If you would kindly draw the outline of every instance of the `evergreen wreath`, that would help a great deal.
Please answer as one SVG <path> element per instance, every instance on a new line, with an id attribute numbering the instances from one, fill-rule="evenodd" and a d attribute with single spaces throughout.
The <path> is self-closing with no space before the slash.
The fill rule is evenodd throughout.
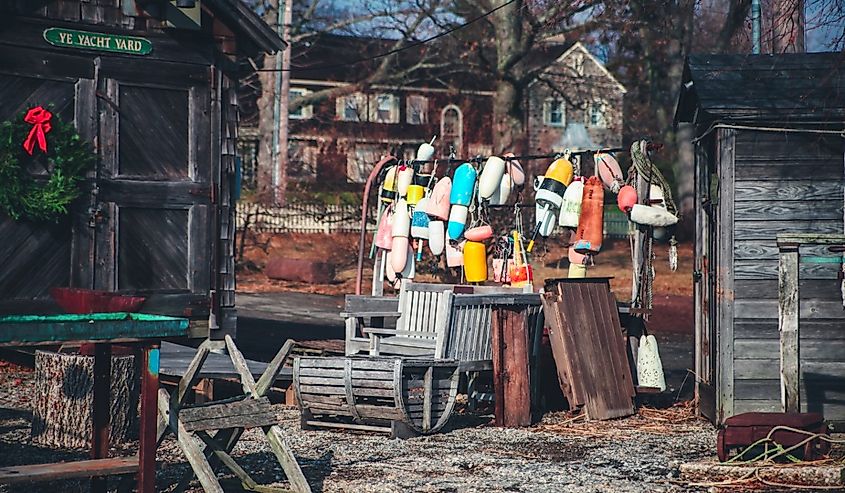
<path id="1" fill-rule="evenodd" d="M 84 173 L 94 165 L 96 157 L 89 145 L 81 138 L 72 124 L 63 122 L 59 118 L 43 108 L 37 107 L 19 115 L 13 120 L 0 122 L 0 210 L 16 221 L 23 219 L 58 222 L 59 218 L 68 213 L 68 205 L 80 195 L 79 181 L 84 177 Z M 34 177 L 31 173 L 46 170 L 48 174 L 47 178 Z"/>

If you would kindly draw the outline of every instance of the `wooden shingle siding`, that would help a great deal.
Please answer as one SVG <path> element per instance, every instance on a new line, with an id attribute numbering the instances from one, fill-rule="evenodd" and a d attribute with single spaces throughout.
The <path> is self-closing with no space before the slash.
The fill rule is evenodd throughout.
<path id="1" fill-rule="evenodd" d="M 751 131 L 737 131 L 735 159 L 735 176 L 734 239 L 733 243 L 734 303 L 733 338 L 734 412 L 780 410 L 778 306 L 778 261 L 777 234 L 791 232 L 843 233 L 843 223 L 843 169 L 842 142 L 840 137 Z M 802 262 L 799 266 L 800 291 L 801 410 L 823 411 L 828 418 L 841 419 L 845 416 L 845 385 L 840 375 L 845 375 L 845 364 L 840 360 L 845 351 L 845 321 L 837 273 L 841 267 L 837 264 Z M 833 256 L 825 246 L 803 246 L 801 256 Z"/>

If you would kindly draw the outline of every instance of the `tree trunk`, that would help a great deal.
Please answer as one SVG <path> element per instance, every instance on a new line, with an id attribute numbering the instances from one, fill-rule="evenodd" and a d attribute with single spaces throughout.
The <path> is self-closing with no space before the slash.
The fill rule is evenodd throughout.
<path id="1" fill-rule="evenodd" d="M 35 361 L 36 377 L 33 408 L 32 441 L 42 445 L 66 449 L 90 448 L 93 422 L 93 374 L 94 358 L 90 356 L 37 351 Z M 125 441 L 136 414 L 138 399 L 134 356 L 113 356 L 111 366 L 110 443 L 115 444 Z"/>
<path id="2" fill-rule="evenodd" d="M 501 80 L 497 82 L 493 105 L 494 126 L 493 145 L 494 153 L 512 152 L 518 155 L 523 153 L 526 147 L 525 142 L 526 138 L 523 120 L 522 99 L 522 93 L 513 83 Z"/>
<path id="3" fill-rule="evenodd" d="M 804 4 L 803 0 L 775 0 L 773 7 L 773 15 L 772 38 L 773 53 L 777 54 L 784 53 L 799 53 L 804 52 L 805 48 L 804 43 Z"/>

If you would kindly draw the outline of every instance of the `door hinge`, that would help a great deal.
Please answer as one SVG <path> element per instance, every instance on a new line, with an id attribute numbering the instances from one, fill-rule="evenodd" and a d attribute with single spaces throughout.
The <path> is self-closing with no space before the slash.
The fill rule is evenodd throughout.
<path id="1" fill-rule="evenodd" d="M 693 281 L 697 283 L 698 282 L 700 282 L 703 276 L 702 272 L 699 270 L 694 270 L 693 273 Z"/>

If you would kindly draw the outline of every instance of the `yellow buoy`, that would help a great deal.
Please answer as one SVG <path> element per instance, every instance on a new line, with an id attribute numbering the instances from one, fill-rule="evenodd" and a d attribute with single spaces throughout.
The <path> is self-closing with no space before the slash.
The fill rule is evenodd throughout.
<path id="1" fill-rule="evenodd" d="M 467 282 L 481 282 L 487 280 L 487 268 L 486 247 L 484 243 L 471 241 L 466 241 L 464 248 L 464 271 Z"/>

